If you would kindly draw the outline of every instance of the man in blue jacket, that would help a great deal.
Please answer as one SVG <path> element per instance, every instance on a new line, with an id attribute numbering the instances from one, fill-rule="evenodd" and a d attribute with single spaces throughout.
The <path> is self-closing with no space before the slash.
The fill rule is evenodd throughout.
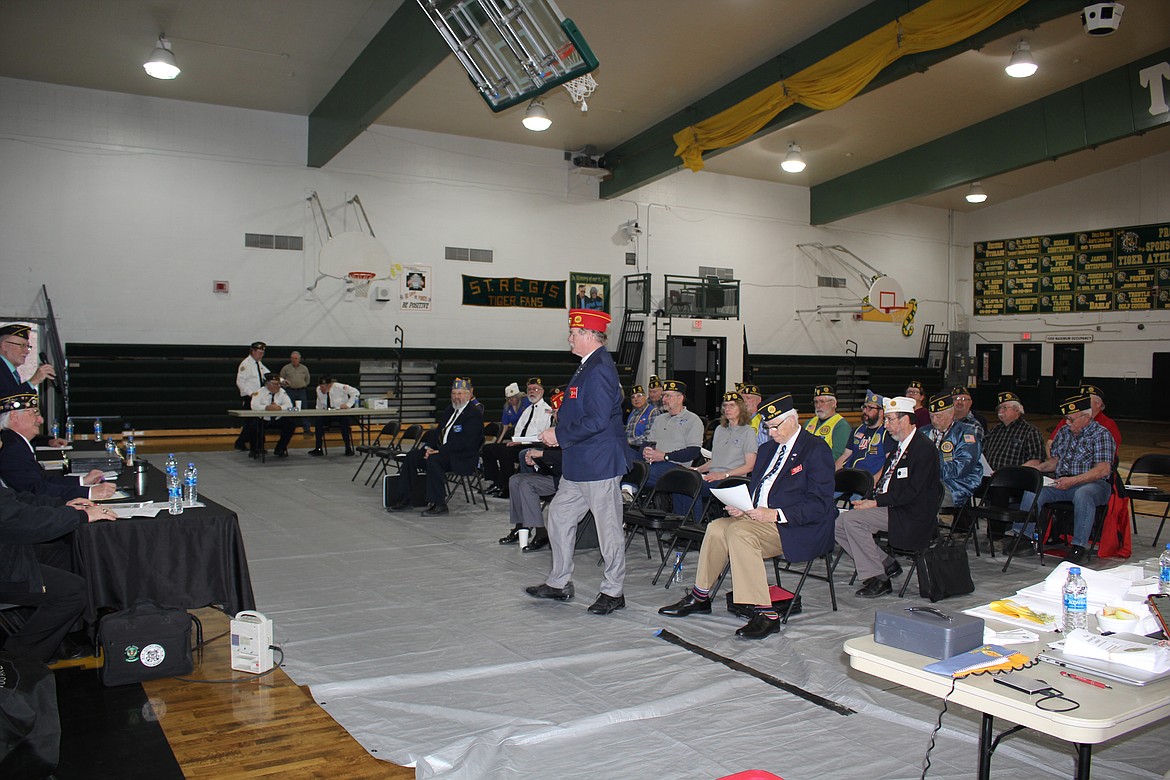
<path id="1" fill-rule="evenodd" d="M 833 502 L 834 464 L 831 451 L 817 436 L 801 428 L 790 394 L 768 401 L 759 411 L 771 438 L 759 450 L 748 488 L 754 508 L 743 511 L 728 506 L 731 517 L 710 522 L 703 540 L 694 588 L 680 601 L 658 611 L 670 618 L 711 612 L 710 589 L 730 562 L 736 603 L 755 606 L 755 614 L 747 624 L 736 631 L 736 635 L 746 639 L 761 639 L 779 630 L 781 621 L 771 602 L 764 559 L 783 554 L 788 561 L 806 561 L 828 554 L 834 547 L 834 527 L 838 512 Z"/>
<path id="2" fill-rule="evenodd" d="M 620 481 L 628 470 L 631 451 L 626 442 L 622 411 L 623 396 L 614 362 L 605 346 L 610 316 L 603 311 L 574 309 L 569 312 L 569 342 L 571 351 L 582 361 L 566 387 L 556 426 L 540 434 L 545 445 L 563 449 L 562 479 L 548 512 L 547 531 L 552 551 L 552 568 L 545 583 L 525 589 L 530 596 L 564 601 L 571 600 L 576 526 L 592 510 L 605 565 L 600 593 L 588 611 L 603 615 L 625 607 L 623 591 L 625 558 Z"/>
<path id="3" fill-rule="evenodd" d="M 981 444 L 982 436 L 975 425 L 956 419 L 953 396 L 947 391 L 931 396 L 928 406 L 932 425 L 921 430 L 937 449 L 940 468 L 940 477 L 945 489 L 942 507 L 961 507 L 979 486 L 983 477 L 981 458 Z"/>

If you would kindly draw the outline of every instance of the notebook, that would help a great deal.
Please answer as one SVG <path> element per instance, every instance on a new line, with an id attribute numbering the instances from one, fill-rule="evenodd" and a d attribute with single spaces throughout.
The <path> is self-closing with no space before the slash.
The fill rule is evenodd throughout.
<path id="1" fill-rule="evenodd" d="M 1020 669 L 1029 663 L 1029 658 L 1022 653 L 999 645 L 987 644 L 967 652 L 929 664 L 924 669 L 930 672 L 950 677 L 959 678 L 978 672 L 997 671 L 1010 671 Z"/>

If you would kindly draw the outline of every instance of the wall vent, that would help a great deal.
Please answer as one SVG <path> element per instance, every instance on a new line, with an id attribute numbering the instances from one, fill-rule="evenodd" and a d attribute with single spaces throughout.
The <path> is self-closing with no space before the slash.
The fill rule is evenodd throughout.
<path id="1" fill-rule="evenodd" d="M 299 251 L 303 250 L 303 237 L 299 236 L 264 234 L 245 233 L 245 248 L 251 248 L 285 250 Z"/>
<path id="2" fill-rule="evenodd" d="M 449 246 L 445 248 L 445 259 L 450 260 L 468 262 L 476 262 L 489 263 L 493 262 L 493 250 L 487 249 L 468 248 L 460 247 L 451 247 Z"/>
<path id="3" fill-rule="evenodd" d="M 817 276 L 817 286 L 824 288 L 839 288 L 843 289 L 847 287 L 847 280 L 844 278 Z"/>

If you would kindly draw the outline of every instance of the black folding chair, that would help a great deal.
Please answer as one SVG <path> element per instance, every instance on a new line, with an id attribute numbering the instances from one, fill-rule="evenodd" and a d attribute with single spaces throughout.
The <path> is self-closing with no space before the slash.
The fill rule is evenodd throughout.
<path id="1" fill-rule="evenodd" d="M 854 468 L 841 468 L 835 474 L 834 493 L 839 495 L 837 502 L 840 508 L 849 508 L 852 496 L 858 495 L 863 499 L 871 498 L 874 487 L 874 475 L 865 470 Z"/>
<path id="2" fill-rule="evenodd" d="M 371 457 L 379 457 L 379 451 L 388 450 L 395 445 L 397 433 L 400 429 L 400 423 L 396 420 L 392 420 L 385 423 L 373 441 L 368 445 L 360 445 L 356 447 L 356 451 L 364 456 L 350 481 L 356 481 L 356 477 L 365 466 Z M 371 475 L 377 467 L 371 468 Z M 368 478 L 365 484 L 369 484 Z M 385 437 L 386 442 L 382 443 Z"/>
<path id="3" fill-rule="evenodd" d="M 1160 518 L 1158 529 L 1153 539 L 1153 546 L 1157 547 L 1159 538 L 1170 512 L 1170 492 L 1163 488 L 1149 485 L 1149 476 L 1170 477 L 1170 455 L 1148 453 L 1140 456 L 1135 460 L 1125 479 L 1125 495 L 1129 501 L 1134 532 L 1137 533 L 1137 511 L 1135 501 L 1164 504 L 1164 511 Z M 1134 475 L 1147 475 L 1146 485 L 1133 485 Z M 1157 515 L 1143 512 L 1145 516 L 1158 517 Z"/>
<path id="4" fill-rule="evenodd" d="M 652 581 L 656 585 L 668 563 L 677 557 L 679 564 L 685 561 L 686 555 L 693 549 L 701 546 L 705 533 L 706 527 L 712 519 L 712 515 L 716 507 L 722 510 L 722 504 L 715 500 L 711 500 L 708 505 L 699 523 L 684 523 L 675 529 L 670 545 Z M 750 480 L 745 477 L 731 477 L 719 483 L 718 487 L 725 488 L 749 484 Z M 664 587 L 668 589 L 672 583 L 674 578 L 670 576 Z"/>
<path id="5" fill-rule="evenodd" d="M 994 543 L 992 537 L 993 523 L 1002 527 L 1018 523 L 1026 525 L 1036 522 L 1037 502 L 1033 501 L 1031 508 L 1022 511 L 1019 507 L 1025 492 L 1037 497 L 1043 486 L 1043 475 L 1034 468 L 1022 466 L 1004 466 L 994 473 L 978 504 L 964 508 L 951 530 L 950 537 L 958 533 L 963 534 L 963 548 L 974 536 L 976 556 L 980 555 L 978 535 L 978 526 L 980 519 L 986 521 L 985 531 L 990 557 L 995 558 Z M 1018 534 L 1008 552 L 1008 558 L 1003 568 L 1005 573 L 1020 541 Z"/>
<path id="6" fill-rule="evenodd" d="M 670 469 L 659 477 L 652 492 L 643 506 L 628 508 L 623 515 L 626 532 L 625 547 L 629 547 L 635 534 L 641 533 L 645 540 L 647 559 L 651 558 L 648 535 L 650 531 L 654 531 L 660 555 L 664 561 L 666 555 L 662 540 L 664 532 L 672 532 L 684 523 L 691 514 L 700 492 L 703 481 L 700 473 L 691 469 L 679 467 Z M 675 495 L 681 495 L 687 500 L 684 512 L 676 513 L 672 510 L 654 508 L 655 499 L 661 495 L 672 501 Z"/>

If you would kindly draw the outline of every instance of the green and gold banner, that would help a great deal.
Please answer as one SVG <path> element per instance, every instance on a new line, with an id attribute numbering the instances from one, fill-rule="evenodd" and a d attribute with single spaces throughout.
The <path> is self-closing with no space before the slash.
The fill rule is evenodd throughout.
<path id="1" fill-rule="evenodd" d="M 974 248 L 973 271 L 974 291 L 973 312 L 977 316 L 1117 311 L 1142 311 L 1170 309 L 1170 223 L 976 242 Z"/>
<path id="2" fill-rule="evenodd" d="M 566 282 L 562 280 L 556 281 L 537 280 L 520 278 L 488 278 L 463 275 L 463 305 L 474 306 L 566 309 Z"/>

